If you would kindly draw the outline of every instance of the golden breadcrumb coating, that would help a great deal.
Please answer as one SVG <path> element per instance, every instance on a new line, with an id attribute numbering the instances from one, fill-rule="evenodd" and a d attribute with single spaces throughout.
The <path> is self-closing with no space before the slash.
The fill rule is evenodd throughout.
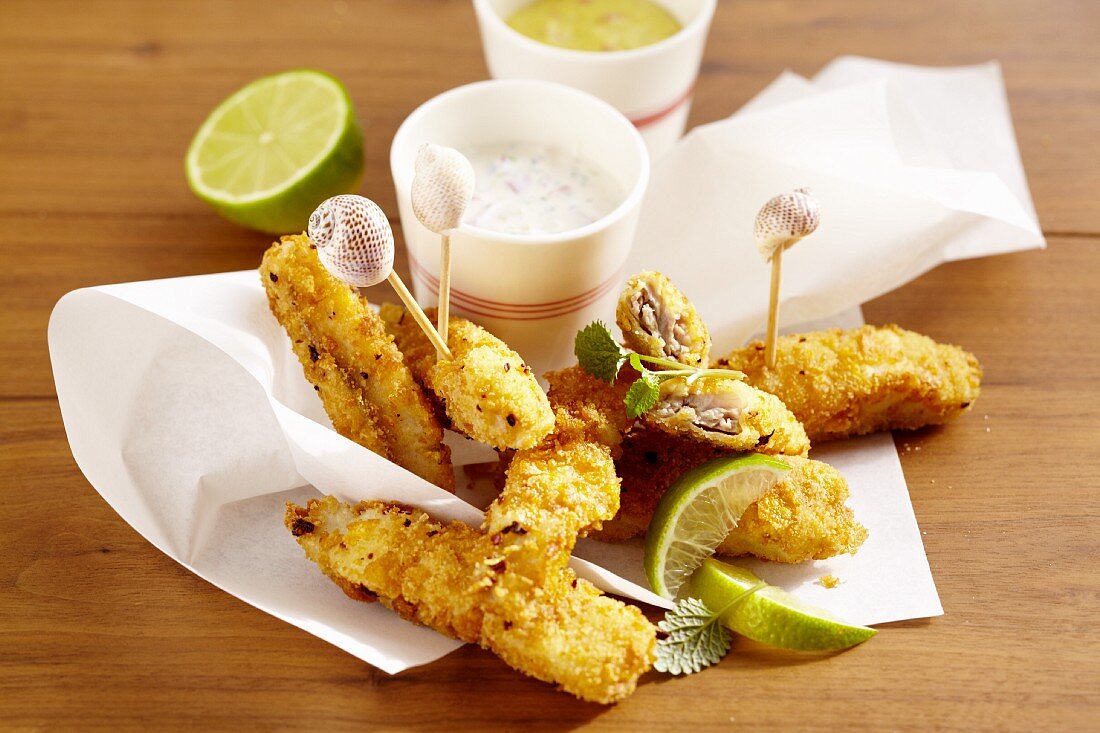
<path id="1" fill-rule="evenodd" d="M 307 378 L 315 387 L 337 432 L 446 490 L 455 490 L 449 448 L 443 444 L 443 431 L 425 395 L 413 378 L 379 318 L 357 291 L 328 273 L 305 235 L 288 236 L 268 248 L 259 270 L 272 312 L 287 332 Z"/>
<path id="2" fill-rule="evenodd" d="M 838 329 L 780 337 L 777 343 L 775 369 L 765 367 L 763 343 L 757 341 L 731 353 L 716 365 L 745 372 L 749 384 L 778 396 L 801 420 L 811 441 L 833 440 L 885 430 L 915 429 L 928 425 L 945 423 L 968 409 L 979 396 L 982 371 L 977 358 L 957 346 L 941 344 L 925 336 L 893 325 L 878 327 L 868 325 L 848 331 Z"/>
<path id="3" fill-rule="evenodd" d="M 544 375 L 549 385 L 548 397 L 555 410 L 566 410 L 578 414 L 582 411 L 588 418 L 588 429 L 593 439 L 612 448 L 618 445 L 636 421 L 628 417 L 624 401 L 628 390 L 637 373 L 625 366 L 616 381 L 612 385 L 589 374 L 578 365 L 563 369 L 549 372 Z"/>
<path id="4" fill-rule="evenodd" d="M 454 358 L 450 360 L 438 360 L 431 345 L 411 317 L 405 317 L 404 310 L 395 306 L 384 306 L 382 317 L 402 352 L 407 355 L 414 373 L 437 397 L 454 429 L 498 449 L 520 449 L 533 447 L 554 429 L 554 417 L 548 399 L 531 370 L 517 353 L 483 328 L 463 318 L 451 318 L 449 322 L 448 345 Z M 434 318 L 434 309 L 430 309 L 428 318 Z"/>
<path id="5" fill-rule="evenodd" d="M 727 555 L 750 554 L 763 559 L 787 563 L 795 563 L 856 552 L 868 535 L 846 503 L 850 490 L 839 472 L 827 464 L 798 457 L 780 456 L 793 468 L 771 491 L 749 507 L 717 552 Z M 623 443 L 622 454 L 615 463 L 622 482 L 619 513 L 595 535 L 599 539 L 618 541 L 645 534 L 661 497 L 683 473 L 709 460 L 729 453 L 707 445 L 672 439 L 656 429 L 643 429 L 631 434 Z"/>
<path id="6" fill-rule="evenodd" d="M 414 319 L 402 305 L 386 302 L 379 305 L 379 314 L 387 331 L 393 338 L 396 345 L 415 379 L 427 389 L 427 374 L 436 361 L 437 354 L 434 346 Z M 436 308 L 429 308 L 425 312 L 431 322 L 436 323 Z"/>
<path id="7" fill-rule="evenodd" d="M 671 436 L 677 436 L 732 451 L 752 451 L 766 454 L 805 455 L 810 447 L 801 425 L 776 397 L 732 378 L 706 377 L 690 383 L 681 378 L 666 380 L 661 386 L 661 397 L 656 405 L 641 417 L 641 423 L 663 430 Z M 615 383 L 611 384 L 589 374 L 578 365 L 546 374 L 551 402 L 555 407 L 587 405 L 599 421 L 598 441 L 615 447 L 636 422 L 627 415 L 623 400 L 631 383 L 638 375 L 628 366 L 624 366 Z"/>
<path id="8" fill-rule="evenodd" d="M 583 699 L 609 705 L 633 693 L 638 678 L 653 664 L 656 631 L 639 610 L 608 597 L 566 566 L 577 535 L 615 514 L 618 504 L 618 482 L 607 448 L 588 441 L 583 422 L 563 412 L 561 429 L 536 448 L 516 452 L 502 494 L 488 511 L 481 531 L 457 522 L 442 527 L 420 511 L 373 502 L 351 508 L 330 497 L 301 508 L 288 505 L 286 524 L 310 557 L 352 598 L 365 601 L 376 597 L 404 617 L 494 652 L 514 669 L 557 685 Z"/>
<path id="9" fill-rule="evenodd" d="M 730 453 L 709 444 L 671 436 L 664 431 L 646 425 L 634 430 L 623 440 L 620 455 L 615 458 L 616 471 L 621 480 L 620 509 L 613 519 L 604 523 L 602 530 L 595 535 L 598 540 L 619 541 L 645 535 L 660 499 L 681 475 L 709 460 Z"/>
<path id="10" fill-rule="evenodd" d="M 717 550 L 718 554 L 733 556 L 749 554 L 762 559 L 786 563 L 798 563 L 808 560 L 820 560 L 846 553 L 854 554 L 867 538 L 867 529 L 856 520 L 853 511 L 844 503 L 849 497 L 848 485 L 838 471 L 828 464 L 799 457 L 784 456 L 780 458 L 793 467 L 776 486 L 747 509 L 734 529 Z"/>
<path id="11" fill-rule="evenodd" d="M 734 378 L 706 377 L 690 383 L 681 377 L 662 382 L 658 403 L 642 417 L 647 424 L 670 433 L 733 451 L 750 451 L 774 455 L 805 455 L 811 447 L 802 425 L 778 398 Z"/>
<path id="12" fill-rule="evenodd" d="M 641 272 L 629 280 L 619 299 L 616 312 L 616 322 L 622 332 L 624 343 L 628 348 L 645 355 L 667 358 L 694 366 L 707 366 L 711 343 L 708 329 L 690 301 L 661 272 Z"/>

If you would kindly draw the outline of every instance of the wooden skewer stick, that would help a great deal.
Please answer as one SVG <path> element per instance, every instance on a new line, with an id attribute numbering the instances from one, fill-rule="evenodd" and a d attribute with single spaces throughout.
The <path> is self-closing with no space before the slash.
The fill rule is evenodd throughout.
<path id="1" fill-rule="evenodd" d="M 441 236 L 441 250 L 438 305 L 437 310 L 437 327 L 440 335 L 444 342 L 448 339 L 450 303 L 451 257 L 451 242 L 449 233 L 443 232 Z"/>
<path id="2" fill-rule="evenodd" d="M 756 218 L 754 229 L 755 243 L 764 259 L 771 262 L 771 277 L 765 355 L 765 361 L 768 368 L 776 367 L 776 347 L 779 323 L 779 296 L 781 281 L 783 252 L 816 230 L 820 221 L 820 204 L 809 189 L 801 188 L 793 192 L 774 197 L 761 208 Z"/>
<path id="3" fill-rule="evenodd" d="M 782 249 L 772 256 L 771 265 L 771 276 L 765 357 L 767 366 L 772 369 L 775 365 L 775 350 L 778 333 L 778 306 L 781 277 Z"/>
<path id="4" fill-rule="evenodd" d="M 451 270 L 451 234 L 461 226 L 463 215 L 474 193 L 475 183 L 474 171 L 469 161 L 457 150 L 429 143 L 420 146 L 414 166 L 415 170 L 411 190 L 411 201 L 414 213 L 423 226 L 441 237 L 438 313 L 437 321 L 439 333 L 445 343 L 448 336 Z"/>
<path id="5" fill-rule="evenodd" d="M 453 357 L 442 337 L 436 330 L 427 316 L 395 271 L 391 271 L 387 279 L 405 305 L 408 311 L 414 318 L 436 349 L 439 357 L 450 361 Z"/>
<path id="6" fill-rule="evenodd" d="M 440 358 L 451 360 L 452 355 L 447 346 L 393 268 L 394 254 L 393 234 L 385 213 L 373 201 L 357 195 L 340 195 L 326 200 L 312 214 L 309 221 L 308 236 L 317 249 L 322 264 L 336 277 L 354 287 L 369 287 L 387 280 L 438 352 Z"/>

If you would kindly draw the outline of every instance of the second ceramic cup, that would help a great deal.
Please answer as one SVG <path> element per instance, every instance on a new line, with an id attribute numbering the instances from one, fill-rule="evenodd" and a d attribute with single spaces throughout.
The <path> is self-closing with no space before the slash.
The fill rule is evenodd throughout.
<path id="1" fill-rule="evenodd" d="M 488 68 L 493 78 L 514 78 L 537 79 L 565 84 L 588 92 L 612 104 L 637 126 L 654 159 L 670 148 L 683 135 L 716 0 L 658 0 L 683 26 L 677 33 L 654 44 L 624 51 L 580 51 L 548 45 L 526 37 L 509 26 L 504 20 L 531 0 L 473 0 Z"/>
<path id="2" fill-rule="evenodd" d="M 444 93 L 419 106 L 401 125 L 391 146 L 390 161 L 416 299 L 425 307 L 437 305 L 441 238 L 425 229 L 413 214 L 410 197 L 416 155 L 421 145 L 429 142 L 459 149 L 505 143 L 529 143 L 550 146 L 600 167 L 615 180 L 623 194 L 615 207 L 603 217 L 578 228 L 552 234 L 509 234 L 464 224 L 452 237 L 451 313 L 469 317 L 512 345 L 538 373 L 571 363 L 573 339 L 577 331 L 595 318 L 611 319 L 649 175 L 649 158 L 639 133 L 623 115 L 601 100 L 572 88 L 540 81 L 494 80 L 465 85 Z"/>

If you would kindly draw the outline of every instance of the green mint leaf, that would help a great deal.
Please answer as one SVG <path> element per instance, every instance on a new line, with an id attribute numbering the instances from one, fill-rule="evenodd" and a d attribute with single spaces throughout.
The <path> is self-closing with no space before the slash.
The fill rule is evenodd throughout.
<path id="1" fill-rule="evenodd" d="M 632 367 L 633 368 L 640 373 L 645 374 L 648 370 L 641 361 L 640 355 L 635 352 L 629 352 L 629 362 Z"/>
<path id="2" fill-rule="evenodd" d="M 624 403 L 627 408 L 627 413 L 630 418 L 636 418 L 652 409 L 658 400 L 660 392 L 660 380 L 652 373 L 646 372 L 631 385 L 624 399 Z"/>
<path id="3" fill-rule="evenodd" d="M 654 668 L 661 672 L 677 675 L 695 673 L 719 661 L 729 649 L 732 643 L 732 634 L 718 620 L 718 616 L 712 612 L 699 599 L 689 598 L 679 601 L 658 625 L 659 629 L 668 636 L 657 641 Z"/>
<path id="4" fill-rule="evenodd" d="M 592 375 L 610 383 L 614 382 L 620 369 L 629 356 L 614 339 L 609 329 L 601 322 L 597 321 L 590 324 L 576 334 L 574 352 L 582 369 Z"/>

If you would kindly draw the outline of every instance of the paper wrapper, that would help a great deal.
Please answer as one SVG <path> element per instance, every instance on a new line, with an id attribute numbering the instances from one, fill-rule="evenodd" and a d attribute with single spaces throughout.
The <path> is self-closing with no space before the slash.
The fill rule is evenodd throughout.
<path id="1" fill-rule="evenodd" d="M 379 605 L 351 602 L 308 561 L 282 524 L 283 504 L 330 492 L 347 500 L 382 499 L 417 505 L 438 518 L 480 524 L 482 512 L 462 497 L 481 502 L 487 498 L 472 491 L 453 496 L 334 433 L 280 326 L 270 314 L 256 271 L 80 289 L 61 299 L 50 321 L 49 342 L 61 412 L 75 459 L 89 481 L 121 516 L 152 543 L 193 572 L 262 610 L 288 621 L 391 673 L 439 658 L 459 643 L 400 619 Z M 630 270 L 663 269 L 699 303 L 721 347 L 751 333 L 762 322 L 767 277 L 748 236 L 756 206 L 775 193 L 808 183 L 824 200 L 823 229 L 788 255 L 785 313 L 788 321 L 849 310 L 830 323 L 854 326 L 860 316 L 850 308 L 943 260 L 1041 244 L 1027 198 L 995 67 L 929 73 L 848 60 L 827 68 L 814 84 L 786 74 L 745 112 L 692 134 L 661 163 L 644 217 L 649 219 Z M 880 435 L 814 449 L 814 457 L 835 464 L 850 482 L 852 507 L 871 534 L 858 555 L 792 566 L 743 561 L 761 576 L 856 623 L 878 623 L 939 614 L 941 610 L 891 437 Z M 640 542 L 611 545 L 584 539 L 573 562 L 577 572 L 609 592 L 666 608 L 668 604 L 644 588 Z M 977 116 L 974 145 L 955 146 L 941 122 L 948 98 L 969 104 L 954 122 L 964 128 Z M 492 453 L 453 435 L 456 464 L 484 461 Z M 937 163 L 985 167 L 981 173 L 913 166 L 917 154 L 938 154 Z M 820 92 L 872 71 L 891 80 Z M 919 87 L 923 89 L 918 108 L 895 102 Z M 815 581 L 824 574 L 837 575 L 842 585 L 828 590 Z"/>
<path id="2" fill-rule="evenodd" d="M 783 259 L 781 326 L 837 314 L 891 290 L 943 262 L 1045 246 L 1030 198 L 1016 145 L 998 64 L 944 69 L 917 68 L 858 58 L 842 58 L 828 65 L 812 82 L 787 72 L 731 118 L 696 128 L 655 165 L 627 270 L 660 269 L 685 291 L 706 318 L 716 345 L 731 348 L 763 328 L 767 315 L 769 267 L 757 253 L 752 236 L 756 212 L 773 195 L 809 186 L 822 204 L 819 230 L 789 250 Z"/>

